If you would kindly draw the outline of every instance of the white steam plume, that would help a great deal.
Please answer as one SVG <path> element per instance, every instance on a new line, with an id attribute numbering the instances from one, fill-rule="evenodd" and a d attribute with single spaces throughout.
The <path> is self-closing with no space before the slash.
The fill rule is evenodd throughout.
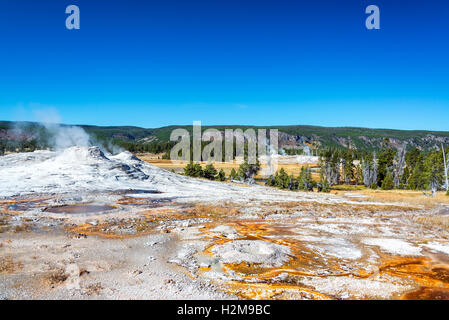
<path id="1" fill-rule="evenodd" d="M 71 126 L 63 126 L 56 124 L 44 123 L 45 127 L 50 134 L 50 145 L 56 150 L 62 150 L 71 147 L 76 146 L 83 147 L 87 147 L 91 146 L 90 138 L 88 134 L 81 127 Z"/>
<path id="2" fill-rule="evenodd" d="M 58 113 L 55 109 L 51 108 L 41 110 L 37 110 L 34 112 L 36 117 L 41 124 L 45 127 L 49 135 L 49 140 L 48 142 L 53 149 L 58 150 L 62 150 L 71 147 L 75 146 L 86 147 L 92 146 L 92 143 L 90 137 L 83 128 L 75 126 L 64 126 L 60 125 L 61 119 Z"/>

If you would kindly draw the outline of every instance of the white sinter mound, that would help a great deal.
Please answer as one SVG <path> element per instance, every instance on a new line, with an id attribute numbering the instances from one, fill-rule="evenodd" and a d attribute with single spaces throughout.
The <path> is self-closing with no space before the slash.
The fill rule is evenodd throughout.
<path id="1" fill-rule="evenodd" d="M 223 263 L 233 263 L 237 264 L 243 262 L 254 263 L 261 264 L 268 267 L 273 266 L 280 266 L 289 260 L 290 249 L 289 247 L 265 241 L 257 240 L 235 240 L 237 241 L 228 242 L 222 245 L 217 246 L 212 249 L 212 251 L 216 257 L 220 258 Z"/>
<path id="2" fill-rule="evenodd" d="M 39 151 L 31 153 L 13 154 L 0 158 L 0 196 L 4 197 L 18 195 L 34 193 L 60 193 L 78 191 L 90 191 L 115 190 L 119 187 L 130 188 L 135 184 L 141 184 L 150 178 L 141 169 L 140 161 L 133 160 L 130 154 L 127 162 L 122 160 L 126 155 L 112 156 L 107 157 L 98 147 L 71 147 L 61 152 Z"/>

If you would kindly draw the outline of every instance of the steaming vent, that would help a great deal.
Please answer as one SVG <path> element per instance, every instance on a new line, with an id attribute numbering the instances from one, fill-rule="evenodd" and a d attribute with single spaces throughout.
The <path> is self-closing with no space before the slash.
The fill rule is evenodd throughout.
<path id="1" fill-rule="evenodd" d="M 103 152 L 101 151 L 99 147 L 95 146 L 88 148 L 88 155 L 93 158 L 98 159 L 107 159 L 107 158 Z"/>
<path id="2" fill-rule="evenodd" d="M 66 149 L 56 157 L 55 161 L 71 163 L 88 163 L 102 161 L 110 161 L 110 159 L 103 153 L 99 147 L 95 146 L 91 147 L 71 147 Z"/>

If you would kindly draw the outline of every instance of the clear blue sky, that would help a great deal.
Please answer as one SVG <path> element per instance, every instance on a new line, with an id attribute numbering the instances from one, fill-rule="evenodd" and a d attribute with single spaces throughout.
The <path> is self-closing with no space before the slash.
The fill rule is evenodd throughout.
<path id="1" fill-rule="evenodd" d="M 57 110 L 64 124 L 135 125 L 149 128 L 175 124 L 191 124 L 193 120 L 200 120 L 206 125 L 225 124 L 281 125 L 300 124 L 410 129 L 449 130 L 449 1 L 357 0 L 262 1 L 258 0 L 156 1 L 128 0 L 67 0 L 49 1 L 0 0 L 0 120 L 36 120 L 38 114 Z M 370 4 L 379 5 L 381 12 L 381 31 L 370 31 L 365 28 L 365 7 Z M 70 31 L 65 28 L 65 7 L 70 4 L 79 5 L 81 12 L 81 30 Z"/>

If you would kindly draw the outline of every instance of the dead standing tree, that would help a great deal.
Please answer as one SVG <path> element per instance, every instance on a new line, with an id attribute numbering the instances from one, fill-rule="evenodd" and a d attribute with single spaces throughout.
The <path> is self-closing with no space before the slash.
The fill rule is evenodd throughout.
<path id="1" fill-rule="evenodd" d="M 399 151 L 396 156 L 393 166 L 394 178 L 394 185 L 395 187 L 399 187 L 404 171 L 405 165 L 406 148 L 406 144 L 405 144 L 397 151 Z"/>
<path id="2" fill-rule="evenodd" d="M 365 186 L 369 187 L 376 183 L 377 183 L 377 167 L 378 169 L 377 161 L 375 153 L 374 155 L 370 155 L 362 159 L 361 165 L 362 167 L 363 178 L 363 182 Z"/>
<path id="3" fill-rule="evenodd" d="M 329 185 L 335 185 L 339 183 L 340 179 L 340 169 L 341 161 L 337 150 L 327 150 L 321 155 L 320 159 L 321 173 L 323 177 L 328 181 Z"/>
<path id="4" fill-rule="evenodd" d="M 444 169 L 445 179 L 445 188 L 447 192 L 449 189 L 448 175 L 449 159 L 449 154 L 446 156 L 445 150 L 443 144 L 441 144 L 441 146 L 443 154 Z"/>

